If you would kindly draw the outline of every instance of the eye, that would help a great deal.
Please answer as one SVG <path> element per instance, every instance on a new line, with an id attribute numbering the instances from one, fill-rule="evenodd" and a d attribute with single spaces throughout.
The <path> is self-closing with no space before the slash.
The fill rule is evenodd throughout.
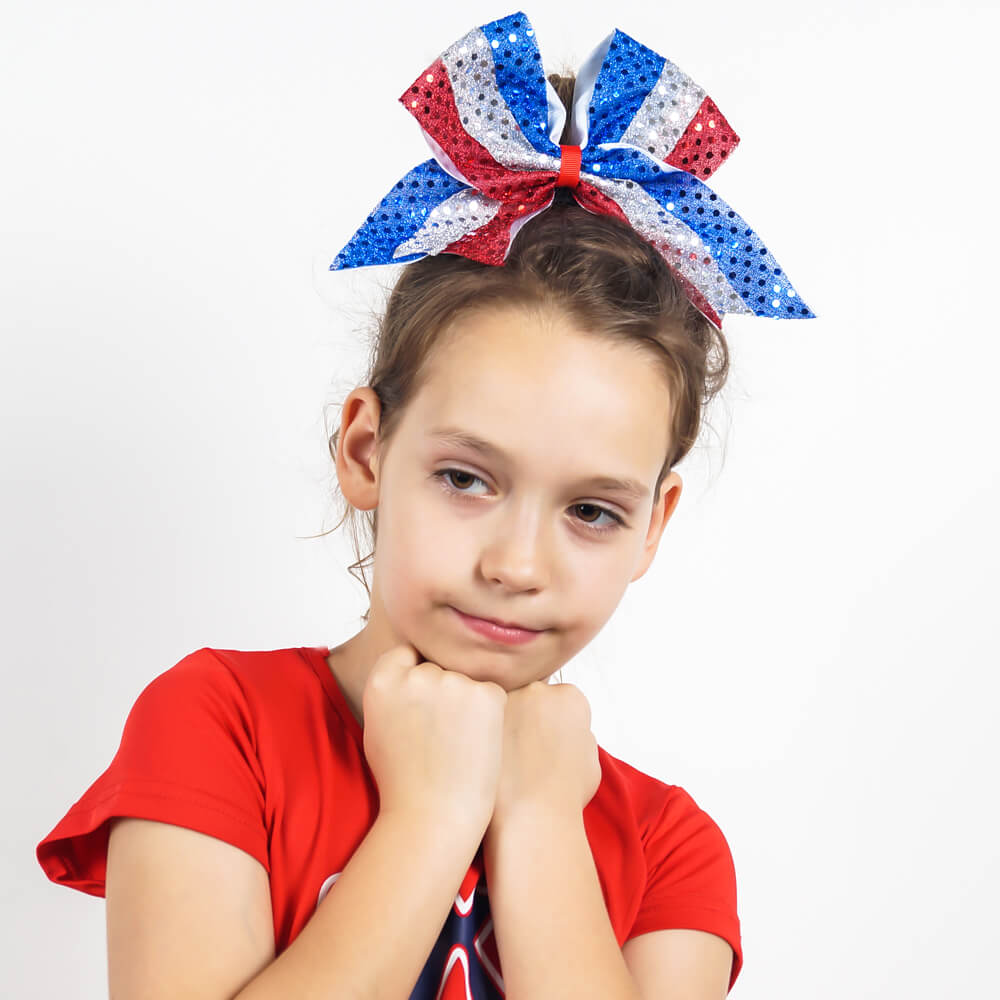
<path id="1" fill-rule="evenodd" d="M 474 496 L 461 486 L 462 478 L 487 485 L 481 478 L 473 474 L 457 468 L 448 468 L 434 472 L 433 476 L 440 481 L 442 489 L 449 494 L 457 496 Z M 571 509 L 590 511 L 597 511 L 599 515 L 606 515 L 613 523 L 599 528 L 596 521 L 592 522 L 584 518 L 576 518 L 587 530 L 595 534 L 602 534 L 618 530 L 626 525 L 624 521 L 616 512 L 596 504 L 582 503 L 573 505 Z M 456 488 L 456 478 L 458 483 Z"/>
<path id="2" fill-rule="evenodd" d="M 441 482 L 446 492 L 464 494 L 468 495 L 466 490 L 459 482 L 458 489 L 455 488 L 456 476 L 460 481 L 463 477 L 466 479 L 485 484 L 483 480 L 479 477 L 460 469 L 454 468 L 450 468 L 438 471 L 434 474 Z"/>

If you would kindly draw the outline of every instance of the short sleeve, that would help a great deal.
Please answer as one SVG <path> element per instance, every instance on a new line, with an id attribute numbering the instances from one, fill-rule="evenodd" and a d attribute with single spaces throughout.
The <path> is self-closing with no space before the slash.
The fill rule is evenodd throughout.
<path id="1" fill-rule="evenodd" d="M 662 811 L 643 838 L 647 869 L 646 887 L 629 938 L 657 930 L 675 928 L 703 930 L 720 936 L 730 944 L 734 953 L 729 985 L 731 991 L 742 965 L 742 951 L 738 913 L 735 868 L 730 848 L 721 830 L 709 815 L 699 808 L 691 796 L 679 786 L 669 786 L 669 793 Z"/>
<path id="2" fill-rule="evenodd" d="M 257 755 L 253 713 L 236 675 L 212 650 L 205 648 L 190 654 L 149 683 L 136 700 L 126 720 L 120 746 L 110 764 L 36 849 L 36 858 L 51 881 L 97 896 L 104 896 L 110 818 L 128 816 L 169 823 L 196 830 L 233 844 L 258 860 L 269 871 L 264 804 L 264 780 Z"/>

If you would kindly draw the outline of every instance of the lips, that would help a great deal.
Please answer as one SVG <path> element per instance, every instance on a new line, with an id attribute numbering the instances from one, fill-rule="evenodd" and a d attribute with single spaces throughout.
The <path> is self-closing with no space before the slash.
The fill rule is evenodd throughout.
<path id="1" fill-rule="evenodd" d="M 539 636 L 544 634 L 547 630 L 528 629 L 517 626 L 511 627 L 497 624 L 492 620 L 468 615 L 454 607 L 449 607 L 464 627 L 489 642 L 510 646 L 522 646 L 532 642 Z"/>
<path id="2" fill-rule="evenodd" d="M 534 628 L 519 623 L 509 622 L 482 615 L 474 614 L 462 611 L 462 613 L 491 623 L 502 627 L 536 632 L 543 631 L 545 629 Z"/>

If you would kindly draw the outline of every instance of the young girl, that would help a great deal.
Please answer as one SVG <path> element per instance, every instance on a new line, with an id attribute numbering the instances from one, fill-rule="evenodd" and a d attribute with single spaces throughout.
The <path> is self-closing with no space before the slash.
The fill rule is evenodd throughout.
<path id="1" fill-rule="evenodd" d="M 739 216 L 703 183 L 739 142 L 712 100 L 678 68 L 618 30 L 604 40 L 574 77 L 543 74 L 530 23 L 520 12 L 473 30 L 445 51 L 400 98 L 420 123 L 435 155 L 401 179 L 338 256 L 332 268 L 408 261 L 388 301 L 366 382 L 348 395 L 331 446 L 347 514 L 369 512 L 374 587 L 362 630 L 341 645 L 246 652 L 202 647 L 153 679 L 134 703 L 113 762 L 38 846 L 37 859 L 51 880 L 106 899 L 110 990 L 116 1000 L 134 997 L 599 998 L 725 997 L 743 964 L 733 861 L 722 831 L 685 790 L 642 773 L 594 743 L 588 702 L 576 686 L 547 681 L 606 625 L 628 585 L 647 571 L 683 488 L 676 467 L 696 442 L 703 407 L 722 387 L 729 367 L 722 313 L 810 317 L 774 260 Z"/>

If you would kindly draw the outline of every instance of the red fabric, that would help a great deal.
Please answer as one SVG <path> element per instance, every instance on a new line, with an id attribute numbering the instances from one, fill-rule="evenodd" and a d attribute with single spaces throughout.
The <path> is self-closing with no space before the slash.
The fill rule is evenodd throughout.
<path id="1" fill-rule="evenodd" d="M 564 186 L 572 188 L 577 187 L 580 177 L 580 169 L 582 161 L 582 151 L 580 146 L 570 145 L 560 145 L 561 152 L 560 169 L 556 183 L 557 187 Z"/>
<path id="2" fill-rule="evenodd" d="M 706 95 L 699 109 L 689 122 L 683 134 L 664 161 L 670 165 L 686 170 L 699 179 L 708 179 L 736 148 L 740 139 L 712 99 Z"/>
<path id="3" fill-rule="evenodd" d="M 378 790 L 363 753 L 363 733 L 326 661 L 328 647 L 302 647 L 269 651 L 198 649 L 155 678 L 138 696 L 126 720 L 120 747 L 107 768 L 36 848 L 37 859 L 50 881 L 104 897 L 109 817 L 130 816 L 172 823 L 220 838 L 255 857 L 269 874 L 276 950 L 279 955 L 297 936 L 365 836 L 378 813 Z M 603 781 L 582 815 L 612 926 L 620 946 L 630 937 L 663 928 L 696 928 L 722 936 L 735 950 L 730 989 L 743 965 L 731 851 L 720 829 L 681 787 L 662 783 L 599 749 Z M 470 964 L 449 963 L 472 981 L 467 995 L 482 999 L 504 996 L 480 851 L 472 864 L 413 996 L 437 996 L 444 961 L 453 943 L 474 941 Z"/>

